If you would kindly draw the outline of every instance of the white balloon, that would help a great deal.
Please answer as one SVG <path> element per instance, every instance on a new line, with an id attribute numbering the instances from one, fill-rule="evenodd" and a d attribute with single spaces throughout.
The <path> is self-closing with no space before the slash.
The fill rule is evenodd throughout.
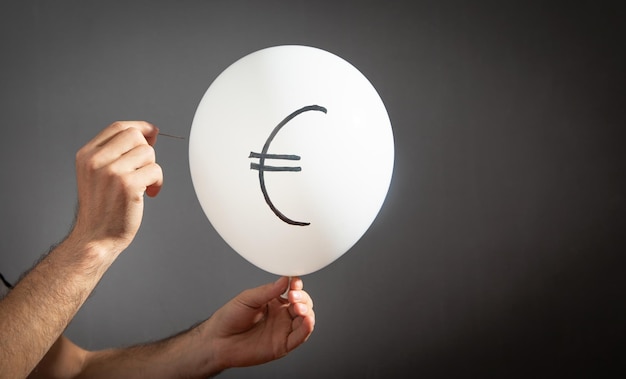
<path id="1" fill-rule="evenodd" d="M 192 181 L 203 210 L 218 233 L 237 252 L 251 263 L 273 274 L 291 276 L 306 275 L 327 266 L 346 252 L 359 240 L 375 219 L 385 199 L 391 180 L 394 158 L 394 145 L 391 125 L 383 102 L 371 83 L 352 65 L 329 52 L 307 46 L 278 46 L 257 51 L 238 60 L 215 79 L 201 100 L 194 118 L 189 139 L 189 156 Z"/>

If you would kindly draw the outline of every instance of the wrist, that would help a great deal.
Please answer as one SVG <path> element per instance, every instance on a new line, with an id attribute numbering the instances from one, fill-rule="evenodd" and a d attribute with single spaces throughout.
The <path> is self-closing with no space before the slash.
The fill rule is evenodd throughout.
<path id="1" fill-rule="evenodd" d="M 86 248 L 94 254 L 100 255 L 104 258 L 110 257 L 111 260 L 115 260 L 119 254 L 127 248 L 133 240 L 135 233 L 125 232 L 114 224 L 110 224 L 105 221 L 97 222 L 84 216 L 82 217 L 78 216 L 72 230 L 66 239 L 77 245 Z"/>
<path id="2" fill-rule="evenodd" d="M 195 367 L 197 367 L 200 374 L 211 377 L 229 368 L 226 361 L 222 357 L 220 345 L 218 336 L 212 332 L 213 317 L 211 317 L 189 331 L 189 332 L 196 343 L 197 349 L 193 349 L 200 353 L 196 358 Z"/>
<path id="3" fill-rule="evenodd" d="M 68 265 L 78 265 L 82 268 L 88 271 L 93 270 L 102 275 L 118 256 L 122 249 L 118 249 L 112 244 L 104 241 L 90 240 L 80 233 L 73 231 L 52 251 L 57 255 L 68 260 Z"/>

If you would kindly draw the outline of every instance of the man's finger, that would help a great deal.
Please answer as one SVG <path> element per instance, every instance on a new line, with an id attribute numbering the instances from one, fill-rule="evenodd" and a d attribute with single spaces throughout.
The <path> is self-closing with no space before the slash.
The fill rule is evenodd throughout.
<path id="1" fill-rule="evenodd" d="M 257 309 L 266 305 L 269 301 L 278 297 L 286 290 L 288 279 L 287 277 L 281 277 L 280 279 L 273 283 L 266 284 L 256 288 L 247 290 L 241 293 L 238 297 L 239 301 L 246 306 L 253 309 Z"/>
<path id="2" fill-rule="evenodd" d="M 300 277 L 291 277 L 290 280 L 290 290 L 302 290 L 303 288 L 303 282 Z"/>
<path id="3" fill-rule="evenodd" d="M 110 164 L 112 171 L 123 173 L 127 173 L 141 168 L 145 166 L 156 162 L 156 157 L 154 148 L 144 143 L 133 147 L 115 159 L 115 161 Z"/>
<path id="4" fill-rule="evenodd" d="M 89 142 L 90 145 L 97 146 L 101 146 L 109 141 L 112 137 L 129 128 L 135 128 L 139 130 L 151 146 L 156 142 L 156 137 L 158 134 L 158 128 L 155 126 L 145 121 L 118 121 L 113 123 L 104 129 Z"/>
<path id="5" fill-rule="evenodd" d="M 155 163 L 146 165 L 132 173 L 133 183 L 134 186 L 139 189 L 143 189 L 148 196 L 153 197 L 158 194 L 163 184 L 163 176 L 161 167 Z"/>
<path id="6" fill-rule="evenodd" d="M 161 189 L 163 185 L 163 176 L 161 167 L 155 163 L 150 169 L 154 171 L 152 174 L 152 184 L 146 188 L 146 193 L 149 197 L 153 197 L 157 196 Z"/>
<path id="7" fill-rule="evenodd" d="M 111 164 L 119 166 L 119 161 L 133 155 L 133 150 L 140 146 L 145 146 L 146 148 L 153 149 L 148 144 L 145 138 L 137 128 L 129 128 L 115 135 L 103 145 L 97 147 L 92 153 L 93 155 L 91 159 L 92 163 L 90 167 L 93 169 L 98 169 Z M 142 166 L 138 166 L 130 168 L 135 169 Z"/>
<path id="8" fill-rule="evenodd" d="M 307 317 L 302 318 L 298 318 L 293 321 L 292 327 L 292 331 L 288 337 L 287 346 L 288 352 L 294 349 L 306 341 L 314 330 L 315 320 L 314 315 L 311 310 L 311 314 Z"/>
<path id="9" fill-rule="evenodd" d="M 300 316 L 306 316 L 308 312 L 313 309 L 313 303 L 311 298 L 309 294 L 305 291 L 296 291 L 292 290 L 289 294 L 289 301 L 291 304 L 289 307 L 289 312 L 291 317 L 294 318 Z"/>

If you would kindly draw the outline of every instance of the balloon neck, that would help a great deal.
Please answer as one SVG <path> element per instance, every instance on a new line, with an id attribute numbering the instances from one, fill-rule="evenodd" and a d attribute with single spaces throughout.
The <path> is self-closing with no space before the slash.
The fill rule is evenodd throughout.
<path id="1" fill-rule="evenodd" d="M 288 284 L 287 288 L 283 294 L 281 294 L 281 298 L 286 299 L 288 299 L 288 294 L 290 290 L 292 278 L 293 277 L 289 276 Z"/>

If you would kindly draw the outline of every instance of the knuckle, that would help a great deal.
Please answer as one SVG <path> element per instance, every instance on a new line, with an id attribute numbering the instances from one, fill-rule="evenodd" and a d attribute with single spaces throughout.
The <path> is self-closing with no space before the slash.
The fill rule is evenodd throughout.
<path id="1" fill-rule="evenodd" d="M 133 141 L 138 144 L 147 144 L 147 141 L 144 136 L 141 130 L 135 127 L 130 127 L 124 131 L 129 134 L 130 138 L 132 138 Z"/>
<path id="2" fill-rule="evenodd" d="M 154 171 L 154 175 L 157 177 L 162 178 L 163 174 L 163 172 L 162 168 L 159 164 L 155 163 L 153 163 L 152 166 L 152 170 Z"/>
<path id="3" fill-rule="evenodd" d="M 131 194 L 135 192 L 136 188 L 133 179 L 132 175 L 121 175 L 113 172 L 114 177 L 115 177 L 113 181 L 118 191 L 119 191 L 125 194 L 124 197 L 128 197 L 130 193 Z"/>
<path id="4" fill-rule="evenodd" d="M 120 176 L 114 164 L 110 164 L 101 168 L 101 170 L 103 174 L 106 178 L 112 179 L 113 178 L 120 177 Z"/>
<path id="5" fill-rule="evenodd" d="M 125 192 L 133 192 L 135 189 L 135 185 L 133 179 L 132 181 L 132 176 L 128 175 L 123 175 L 121 176 L 120 177 L 120 185 Z"/>
<path id="6" fill-rule="evenodd" d="M 124 130 L 126 128 L 123 121 L 116 121 L 109 125 L 109 128 L 113 129 L 115 131 L 120 132 Z"/>
<path id="7" fill-rule="evenodd" d="M 93 156 L 88 159 L 89 160 L 84 161 L 83 165 L 83 169 L 88 171 L 90 172 L 94 172 L 98 170 L 100 166 L 97 159 Z"/>
<path id="8" fill-rule="evenodd" d="M 84 161 L 87 154 L 87 150 L 86 147 L 83 147 L 77 151 L 75 155 L 75 160 L 78 164 L 79 163 Z"/>
<path id="9" fill-rule="evenodd" d="M 147 144 L 144 144 L 140 145 L 141 153 L 145 156 L 153 163 L 156 159 L 156 154 L 154 148 L 146 143 Z"/>
<path id="10" fill-rule="evenodd" d="M 87 171 L 93 171 L 97 170 L 99 166 L 97 154 L 93 154 L 93 153 L 84 149 L 80 149 L 76 154 L 76 164 L 77 168 L 80 168 Z"/>

